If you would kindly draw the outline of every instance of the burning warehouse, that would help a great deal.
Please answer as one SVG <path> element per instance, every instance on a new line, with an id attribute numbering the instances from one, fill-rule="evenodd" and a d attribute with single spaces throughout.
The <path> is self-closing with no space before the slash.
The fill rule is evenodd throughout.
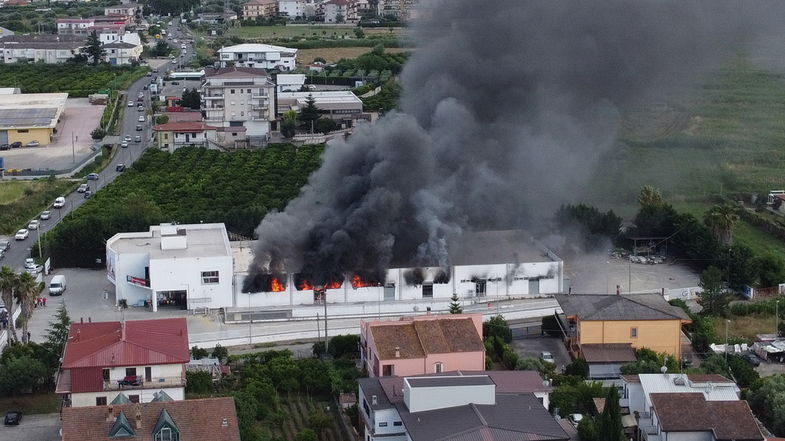
<path id="1" fill-rule="evenodd" d="M 415 266 L 399 263 L 384 271 L 360 270 L 332 275 L 327 282 L 316 286 L 299 273 L 261 274 L 249 281 L 248 265 L 253 259 L 254 244 L 233 247 L 235 262 L 235 306 L 291 306 L 321 303 L 325 295 L 328 303 L 384 302 L 427 300 L 447 302 L 455 292 L 462 299 L 488 299 L 512 297 L 534 297 L 561 292 L 563 285 L 563 263 L 559 257 L 521 230 L 506 230 L 467 233 L 450 245 L 451 266 L 447 268 L 436 266 Z"/>

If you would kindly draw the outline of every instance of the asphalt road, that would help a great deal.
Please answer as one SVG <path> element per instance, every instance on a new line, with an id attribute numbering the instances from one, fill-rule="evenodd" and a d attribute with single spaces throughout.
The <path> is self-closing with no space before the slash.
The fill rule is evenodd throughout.
<path id="1" fill-rule="evenodd" d="M 122 173 L 115 170 L 117 165 L 122 163 L 128 168 L 152 143 L 152 118 L 149 111 L 150 107 L 150 99 L 149 92 L 144 90 L 144 86 L 150 83 L 152 78 L 144 77 L 132 84 L 127 91 L 125 100 L 121 102 L 125 110 L 120 133 L 121 138 L 127 135 L 133 136 L 142 135 L 142 143 L 129 142 L 128 148 L 121 148 L 107 167 L 99 173 L 99 179 L 95 181 L 86 181 L 95 193 L 118 177 Z M 86 200 L 82 194 L 75 191 L 64 196 L 66 200 L 65 206 L 59 209 L 47 208 L 51 213 L 50 219 L 41 221 L 38 230 L 30 230 L 30 234 L 27 239 L 19 241 L 10 238 L 11 246 L 0 263 L 17 271 L 22 271 L 24 266 L 24 260 L 31 256 L 32 247 L 36 247 L 39 235 L 51 230 L 68 214 L 83 204 Z M 179 64 L 189 63 L 194 55 L 193 44 L 187 43 L 187 55 L 169 62 L 158 68 L 160 73 L 152 75 L 165 75 L 166 71 L 174 68 Z M 167 30 L 173 39 L 177 39 L 178 43 L 168 42 L 174 47 L 179 48 L 183 37 L 190 39 L 190 35 L 179 30 L 177 22 Z M 127 107 L 127 102 L 131 100 L 136 101 L 140 92 L 144 92 L 145 112 L 138 112 L 135 107 Z M 140 132 L 136 131 L 137 124 L 142 124 L 144 130 Z M 145 123 L 140 123 L 138 119 L 140 115 L 145 115 Z"/>

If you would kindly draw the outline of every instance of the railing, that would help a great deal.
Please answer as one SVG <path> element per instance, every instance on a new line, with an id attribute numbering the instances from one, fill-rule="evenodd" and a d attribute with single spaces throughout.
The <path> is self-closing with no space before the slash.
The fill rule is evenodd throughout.
<path id="1" fill-rule="evenodd" d="M 202 98 L 206 100 L 223 99 L 225 95 L 221 94 L 216 94 L 218 95 L 203 95 Z"/>
<path id="2" fill-rule="evenodd" d="M 185 386 L 186 382 L 185 377 L 152 377 L 150 381 L 145 381 L 143 378 L 137 385 L 121 384 L 121 380 L 116 380 L 104 381 L 104 391 L 144 389 Z"/>
<path id="3" fill-rule="evenodd" d="M 261 95 L 257 94 L 253 93 L 255 94 L 252 94 L 252 99 L 257 99 L 266 100 L 270 97 L 269 96 L 265 94 L 266 95 Z"/>

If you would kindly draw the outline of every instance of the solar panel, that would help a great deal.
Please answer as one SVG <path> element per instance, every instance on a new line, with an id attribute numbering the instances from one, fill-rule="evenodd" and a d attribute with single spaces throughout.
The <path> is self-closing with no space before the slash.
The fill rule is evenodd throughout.
<path id="1" fill-rule="evenodd" d="M 8 108 L 0 108 L 0 126 L 5 127 L 33 127 L 48 126 L 52 123 L 58 112 L 58 108 L 18 108 L 14 109 Z"/>

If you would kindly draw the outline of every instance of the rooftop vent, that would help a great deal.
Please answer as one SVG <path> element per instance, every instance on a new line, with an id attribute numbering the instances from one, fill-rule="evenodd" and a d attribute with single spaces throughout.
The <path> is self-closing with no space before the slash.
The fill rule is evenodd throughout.
<path id="1" fill-rule="evenodd" d="M 686 384 L 684 377 L 680 376 L 675 376 L 673 380 L 674 385 L 683 386 L 687 385 Z"/>
<path id="2" fill-rule="evenodd" d="M 378 400 L 376 395 L 372 395 L 372 405 L 376 405 L 378 404 Z"/>

